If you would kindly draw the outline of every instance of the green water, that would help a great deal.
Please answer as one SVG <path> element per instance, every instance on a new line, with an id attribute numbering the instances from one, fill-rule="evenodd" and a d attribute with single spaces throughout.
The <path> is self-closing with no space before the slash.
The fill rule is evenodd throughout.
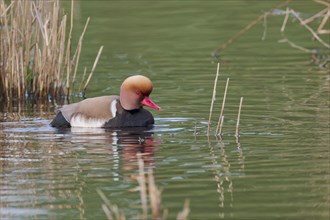
<path id="1" fill-rule="evenodd" d="M 267 16 L 266 38 L 262 40 L 264 32 L 263 19 L 221 52 L 218 59 L 211 56 L 213 51 L 253 20 L 283 1 L 80 1 L 75 3 L 75 35 L 79 36 L 87 17 L 92 18 L 84 39 L 80 71 L 85 66 L 91 68 L 98 49 L 104 44 L 104 50 L 87 92 L 88 97 L 117 93 L 122 80 L 130 75 L 143 74 L 150 77 L 155 85 L 151 98 L 162 107 L 162 111 L 152 111 L 156 119 L 156 126 L 150 131 L 105 131 L 101 129 L 73 129 L 61 133 L 47 125 L 55 113 L 55 107 L 50 103 L 40 106 L 2 108 L 0 120 L 0 219 L 107 219 L 101 207 L 103 202 L 95 190 L 100 190 L 125 213 L 128 219 L 137 219 L 141 211 L 139 193 L 131 190 L 138 186 L 135 177 L 137 173 L 136 153 L 143 151 L 145 166 L 153 169 L 157 186 L 162 189 L 162 206 L 168 209 L 168 219 L 175 219 L 187 198 L 190 202 L 189 219 L 199 220 L 226 219 L 329 219 L 329 71 L 312 62 L 311 55 L 278 42 L 282 37 L 280 31 L 284 16 Z M 307 31 L 290 18 L 286 34 L 291 41 L 311 49 L 320 48 Z M 223 141 L 219 143 L 213 135 L 221 107 L 223 93 L 227 76 L 230 80 L 224 113 Z M 206 136 L 207 125 L 215 75 L 218 60 L 221 64 L 210 140 Z M 289 6 L 309 16 L 321 10 L 323 5 L 304 0 L 292 2 Z M 244 96 L 240 125 L 240 144 L 236 143 L 235 130 L 239 101 Z M 63 2 L 63 8 L 69 8 L 69 2 Z M 311 25 L 317 26 L 320 20 Z M 141 143 L 141 138 L 148 140 Z M 329 44 L 329 38 L 324 38 Z"/>

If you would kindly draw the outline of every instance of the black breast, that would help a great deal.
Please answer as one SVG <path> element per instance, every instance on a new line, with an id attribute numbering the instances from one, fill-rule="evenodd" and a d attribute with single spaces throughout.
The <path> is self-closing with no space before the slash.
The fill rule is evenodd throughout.
<path id="1" fill-rule="evenodd" d="M 117 115 L 102 126 L 105 128 L 109 128 L 130 127 L 147 127 L 154 124 L 154 119 L 152 114 L 148 111 L 142 108 L 138 109 L 137 109 L 126 111 L 128 110 L 117 111 Z"/>
<path id="2" fill-rule="evenodd" d="M 54 118 L 50 124 L 52 127 L 63 128 L 67 128 L 71 127 L 70 123 L 66 120 L 61 111 L 59 112 L 58 112 L 55 118 Z"/>

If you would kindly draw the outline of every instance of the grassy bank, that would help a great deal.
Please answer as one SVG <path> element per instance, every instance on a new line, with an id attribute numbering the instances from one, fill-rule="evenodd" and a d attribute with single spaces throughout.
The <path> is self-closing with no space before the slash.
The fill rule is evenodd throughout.
<path id="1" fill-rule="evenodd" d="M 8 1 L 0 0 L 0 99 L 9 101 L 14 100 L 24 100 L 29 97 L 41 99 L 46 98 L 66 98 L 72 94 L 85 91 L 89 81 L 94 71 L 99 57 L 102 51 L 101 47 L 88 77 L 82 77 L 84 81 L 77 83 L 76 79 L 84 34 L 89 22 L 88 18 L 85 27 L 79 39 L 78 44 L 74 50 L 72 43 L 73 19 L 73 10 L 74 4 L 72 0 L 71 5 L 71 15 L 64 14 L 60 6 L 60 0 L 54 0 L 47 1 L 41 0 L 16 0 Z"/>

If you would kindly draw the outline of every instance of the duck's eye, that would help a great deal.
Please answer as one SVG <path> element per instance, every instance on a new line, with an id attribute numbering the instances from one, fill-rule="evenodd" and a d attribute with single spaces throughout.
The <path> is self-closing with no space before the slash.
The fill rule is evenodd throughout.
<path id="1" fill-rule="evenodd" d="M 134 92 L 139 96 L 144 96 L 142 92 L 137 90 Z"/>

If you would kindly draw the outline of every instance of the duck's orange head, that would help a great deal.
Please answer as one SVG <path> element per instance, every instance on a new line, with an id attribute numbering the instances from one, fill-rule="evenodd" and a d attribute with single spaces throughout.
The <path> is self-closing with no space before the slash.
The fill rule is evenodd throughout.
<path id="1" fill-rule="evenodd" d="M 121 86 L 120 91 L 120 100 L 121 104 L 125 110 L 130 110 L 137 109 L 144 105 L 153 108 L 160 111 L 160 107 L 153 102 L 149 97 L 153 89 L 153 85 L 150 79 L 144 76 L 140 75 L 135 75 L 125 79 Z"/>

